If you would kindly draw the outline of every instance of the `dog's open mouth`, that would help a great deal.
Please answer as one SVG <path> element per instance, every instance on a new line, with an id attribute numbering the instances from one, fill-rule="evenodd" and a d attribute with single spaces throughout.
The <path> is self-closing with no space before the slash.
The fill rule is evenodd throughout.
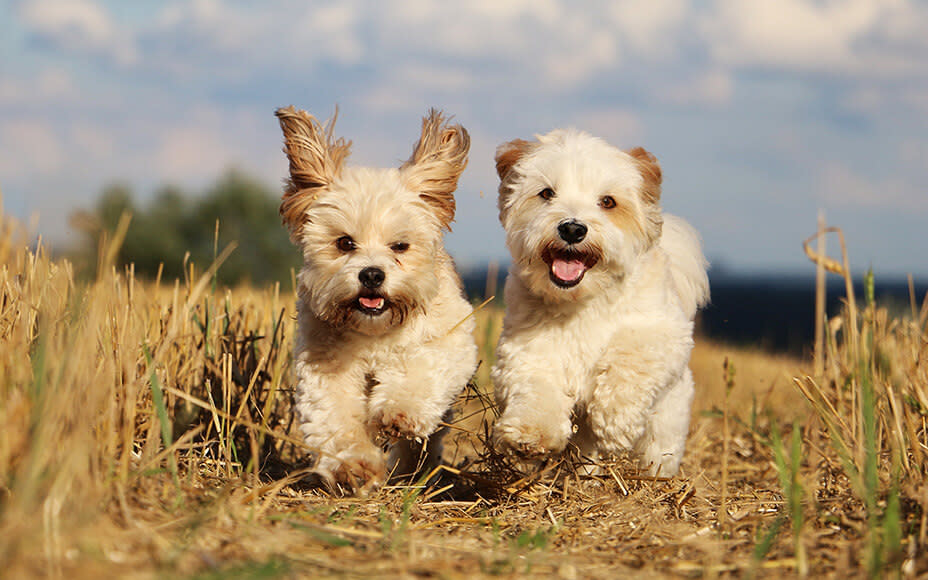
<path id="1" fill-rule="evenodd" d="M 597 257 L 589 253 L 575 250 L 550 248 L 545 250 L 542 254 L 542 258 L 549 267 L 549 277 L 554 284 L 562 288 L 570 288 L 580 283 L 586 272 L 596 264 Z"/>
<path id="2" fill-rule="evenodd" d="M 381 295 L 373 293 L 366 293 L 361 295 L 360 295 L 356 301 L 356 308 L 363 313 L 372 316 L 376 316 L 382 314 L 388 307 L 388 303 L 385 297 Z"/>

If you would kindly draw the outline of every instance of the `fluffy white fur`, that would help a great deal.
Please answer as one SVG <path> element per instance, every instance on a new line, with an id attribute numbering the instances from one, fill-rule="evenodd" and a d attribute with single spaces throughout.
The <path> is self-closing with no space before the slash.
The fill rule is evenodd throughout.
<path id="1" fill-rule="evenodd" d="M 694 387 L 689 365 L 695 311 L 709 299 L 706 266 L 697 233 L 683 220 L 660 212 L 661 170 L 654 156 L 640 148 L 624 152 L 588 134 L 572 130 L 556 130 L 531 142 L 518 140 L 499 146 L 496 157 L 500 180 L 499 209 L 513 261 L 505 287 L 506 315 L 492 375 L 501 414 L 493 429 L 495 445 L 531 459 L 562 451 L 570 443 L 586 456 L 612 455 L 629 449 L 639 453 L 641 466 L 661 475 L 676 475 L 684 452 Z"/>
<path id="2" fill-rule="evenodd" d="M 443 235 L 454 215 L 453 190 L 465 165 L 470 138 L 460 125 L 449 126 L 438 111 L 423 120 L 422 135 L 410 159 L 397 170 L 343 167 L 350 143 L 332 138 L 333 121 L 323 128 L 310 114 L 290 108 L 277 110 L 283 131 L 291 174 L 280 211 L 293 239 L 302 249 L 304 263 L 298 277 L 298 328 L 294 351 L 295 397 L 300 427 L 316 458 L 315 469 L 330 485 L 336 483 L 356 491 L 375 487 L 391 476 L 407 476 L 435 465 L 441 458 L 442 417 L 475 370 L 477 352 L 473 337 L 472 308 L 463 295 L 460 281 L 443 246 Z M 392 443 L 386 457 L 381 442 Z"/>

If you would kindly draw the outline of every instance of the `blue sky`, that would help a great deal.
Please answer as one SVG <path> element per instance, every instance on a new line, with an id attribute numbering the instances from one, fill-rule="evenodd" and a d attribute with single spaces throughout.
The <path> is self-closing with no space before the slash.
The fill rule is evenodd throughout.
<path id="1" fill-rule="evenodd" d="M 91 206 L 106 182 L 127 181 L 142 200 L 165 182 L 198 191 L 235 166 L 277 187 L 287 171 L 274 108 L 293 104 L 326 119 L 339 104 L 338 134 L 354 141 L 351 163 L 393 166 L 410 155 L 422 115 L 433 105 L 455 116 L 472 134 L 471 159 L 457 193 L 458 217 L 446 245 L 463 266 L 507 257 L 496 215 L 493 152 L 499 143 L 569 125 L 587 130 L 620 147 L 644 146 L 660 159 L 665 174 L 664 208 L 689 220 L 702 232 L 707 254 L 718 267 L 741 272 L 810 272 L 800 241 L 814 231 L 818 211 L 845 230 L 854 270 L 873 266 L 878 274 L 928 276 L 928 6 L 919 0 L 669 0 L 630 1 L 472 0 L 458 2 L 338 0 L 334 2 L 197 0 L 191 2 L 75 0 L 14 1 L 0 4 L 0 183 L 6 212 L 25 220 L 38 214 L 37 232 L 57 242 L 68 239 L 67 216 L 74 208 Z"/>

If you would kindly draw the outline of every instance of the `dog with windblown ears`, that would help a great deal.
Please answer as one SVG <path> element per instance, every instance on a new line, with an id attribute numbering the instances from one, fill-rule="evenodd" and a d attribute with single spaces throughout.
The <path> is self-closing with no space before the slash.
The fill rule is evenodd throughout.
<path id="1" fill-rule="evenodd" d="M 303 265 L 297 279 L 297 333 L 294 350 L 295 402 L 303 437 L 315 456 L 315 472 L 331 487 L 356 492 L 372 490 L 390 478 L 408 477 L 426 472 L 441 461 L 442 422 L 450 406 L 476 369 L 477 351 L 473 336 L 472 308 L 463 295 L 461 282 L 443 245 L 443 235 L 454 218 L 457 180 L 466 166 L 470 140 L 462 126 L 449 124 L 441 112 L 433 110 L 422 120 L 421 135 L 410 158 L 398 168 L 377 169 L 345 166 L 351 142 L 333 138 L 334 118 L 324 127 L 310 114 L 290 107 L 276 110 L 283 131 L 290 172 L 280 210 L 293 242 L 302 249 Z"/>
<path id="2" fill-rule="evenodd" d="M 496 166 L 499 177 L 499 214 L 513 260 L 505 286 L 506 315 L 492 375 L 501 412 L 492 432 L 496 447 L 531 460 L 562 452 L 569 444 L 581 454 L 593 459 L 633 450 L 650 474 L 676 475 L 684 452 L 694 386 L 688 363 L 693 343 L 693 322 L 696 311 L 708 301 L 709 291 L 705 260 L 697 233 L 682 219 L 663 213 L 660 206 L 662 171 L 655 157 L 640 147 L 625 152 L 584 132 L 559 129 L 531 141 L 514 140 L 497 148 Z"/>

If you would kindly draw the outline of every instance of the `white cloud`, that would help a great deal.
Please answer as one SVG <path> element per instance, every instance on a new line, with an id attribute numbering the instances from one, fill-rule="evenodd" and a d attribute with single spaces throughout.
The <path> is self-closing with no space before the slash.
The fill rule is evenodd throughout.
<path id="1" fill-rule="evenodd" d="M 308 8 L 299 21 L 292 37 L 295 48 L 305 50 L 305 55 L 323 55 L 340 64 L 356 64 L 365 56 L 365 46 L 361 39 L 359 30 L 363 9 L 355 4 L 348 2 L 331 2 L 323 5 L 314 4 Z"/>
<path id="2" fill-rule="evenodd" d="M 187 2 L 173 3 L 166 5 L 158 18 L 158 26 L 168 29 L 187 25 L 197 28 L 215 28 L 223 22 L 225 16 L 233 14 L 232 10 L 225 10 L 219 0 L 194 0 Z M 230 22 L 226 19 L 225 23 Z"/>
<path id="3" fill-rule="evenodd" d="M 561 4 L 555 0 L 513 0 L 504 2 L 497 0 L 473 0 L 469 2 L 455 2 L 437 3 L 426 0 L 401 0 L 395 3 L 372 3 L 367 14 L 370 21 L 379 29 L 381 43 L 391 47 L 426 48 L 443 55 L 454 55 L 465 58 L 484 56 L 495 56 L 499 58 L 513 58 L 539 42 L 558 42 L 557 36 L 551 33 L 567 16 Z"/>
<path id="4" fill-rule="evenodd" d="M 71 74 L 61 68 L 48 68 L 33 76 L 22 77 L 6 76 L 0 80 L 0 103 L 9 107 L 30 104 L 46 104 L 75 98 L 77 94 Z"/>
<path id="5" fill-rule="evenodd" d="M 158 144 L 153 161 L 155 165 L 165 176 L 169 176 L 173 179 L 183 179 L 200 178 L 204 175 L 217 175 L 227 166 L 228 160 L 235 157 L 235 153 L 229 146 L 228 142 L 210 128 L 182 126 L 166 128 L 158 138 Z"/>
<path id="6" fill-rule="evenodd" d="M 873 120 L 890 117 L 900 118 L 906 125 L 928 128 L 928 82 L 874 83 L 861 83 L 837 99 L 836 103 L 840 108 L 866 119 Z"/>
<path id="7" fill-rule="evenodd" d="M 550 83 L 552 88 L 575 88 L 602 70 L 607 70 L 619 62 L 619 48 L 614 35 L 610 30 L 586 18 L 575 18 L 565 23 L 565 36 L 557 40 L 553 49 L 543 53 L 539 53 L 542 57 L 543 73 Z"/>
<path id="8" fill-rule="evenodd" d="M 408 85 L 429 90 L 436 90 L 441 92 L 468 91 L 477 81 L 473 74 L 461 67 L 453 66 L 442 66 L 427 64 L 411 64 L 401 69 L 398 75 L 402 83 L 408 83 Z"/>
<path id="9" fill-rule="evenodd" d="M 252 76 L 272 70 L 287 70 L 294 75 L 305 74 L 320 64 L 351 65 L 359 63 L 367 52 L 359 30 L 365 9 L 355 1 L 304 2 L 288 1 L 256 5 L 218 0 L 194 0 L 190 2 L 174 2 L 162 8 L 153 25 L 138 31 L 146 47 L 149 68 L 172 75 L 191 78 L 207 74 L 224 79 L 248 80 Z"/>
<path id="10" fill-rule="evenodd" d="M 707 30 L 711 49 L 721 61 L 737 65 L 748 64 L 810 68 L 834 66 L 848 59 L 851 41 L 864 32 L 874 16 L 875 6 L 870 0 L 853 0 L 849 2 L 828 1 L 817 5 L 803 0 L 781 0 L 774 2 L 759 0 L 719 0 Z"/>
<path id="11" fill-rule="evenodd" d="M 658 90 L 657 98 L 671 104 L 686 106 L 690 105 L 715 107 L 725 105 L 731 102 L 733 96 L 735 83 L 732 75 L 725 71 L 717 69 L 700 71 L 694 76 L 675 82 L 664 88 Z"/>
<path id="12" fill-rule="evenodd" d="M 927 174 L 924 176 L 928 178 L 928 142 L 922 139 L 907 138 L 902 140 L 899 146 L 899 159 L 907 166 L 914 169 L 919 169 Z M 926 189 L 925 194 L 928 198 L 928 181 L 926 181 L 925 187 Z"/>
<path id="13" fill-rule="evenodd" d="M 262 11 L 245 12 L 233 5 L 225 5 L 219 0 L 195 0 L 191 2 L 172 3 L 165 5 L 151 27 L 141 30 L 139 34 L 146 47 L 148 65 L 155 69 L 183 75 L 201 72 L 208 62 L 216 63 L 216 69 L 224 70 L 245 64 L 242 59 L 261 52 L 261 47 L 272 38 L 269 15 Z"/>
<path id="14" fill-rule="evenodd" d="M 68 51 L 102 55 L 121 65 L 130 65 L 136 63 L 138 56 L 136 48 L 130 36 L 113 22 L 108 12 L 98 4 L 90 0 L 34 0 L 20 4 L 19 15 L 28 29 L 39 38 L 55 46 Z"/>
<path id="15" fill-rule="evenodd" d="M 501 81 L 538 85 L 545 90 L 563 91 L 573 89 L 618 63 L 620 54 L 619 38 L 615 24 L 603 16 L 609 4 L 601 1 L 572 5 L 554 0 L 501 2 L 497 0 L 436 4 L 413 0 L 406 0 L 393 4 L 380 3 L 365 13 L 365 21 L 373 35 L 371 42 L 381 50 L 419 60 L 449 60 L 470 67 L 475 75 L 495 75 L 502 69 L 510 72 Z"/>
<path id="16" fill-rule="evenodd" d="M 125 132 L 141 133 L 145 138 L 145 145 L 132 153 L 129 170 L 144 175 L 155 182 L 167 182 L 200 185 L 212 179 L 230 167 L 237 166 L 259 175 L 272 176 L 272 182 L 276 182 L 283 174 L 275 172 L 286 163 L 280 147 L 279 131 L 271 112 L 223 109 L 197 106 L 181 113 L 175 118 L 157 125 L 148 120 L 143 124 L 129 128 Z M 127 135 L 128 140 L 135 135 Z"/>
<path id="17" fill-rule="evenodd" d="M 121 172 L 133 157 L 134 153 L 127 151 L 125 133 L 131 129 L 124 128 L 122 135 L 119 128 L 85 120 L 63 121 L 49 115 L 48 119 L 31 116 L 21 119 L 10 119 L 0 124 L 0 176 L 6 183 L 19 185 L 45 181 L 51 181 L 68 183 L 69 191 L 47 191 L 35 192 L 44 197 L 61 198 L 69 197 L 88 179 L 95 182 L 93 187 L 99 187 L 104 181 L 124 176 Z"/>
<path id="18" fill-rule="evenodd" d="M 60 171 L 63 167 L 66 154 L 61 142 L 61 136 L 50 122 L 34 119 L 24 119 L 22 120 L 11 120 L 0 125 L 0 151 L 4 151 L 0 158 L 0 174 L 8 179 L 24 178 L 36 173 L 48 173 Z"/>
<path id="19" fill-rule="evenodd" d="M 653 59 L 666 58 L 673 55 L 684 32 L 684 25 L 691 12 L 689 0 L 650 0 L 645 8 L 638 0 L 619 0 L 610 4 L 610 14 L 617 28 L 616 33 L 619 38 L 638 54 Z"/>
<path id="20" fill-rule="evenodd" d="M 418 63 L 412 63 L 398 66 L 391 75 L 386 76 L 380 83 L 355 96 L 355 102 L 359 103 L 368 113 L 380 115 L 396 112 L 403 112 L 441 103 L 442 106 L 450 105 L 462 95 L 469 94 L 481 80 L 465 68 L 451 65 L 446 66 Z"/>
<path id="21" fill-rule="evenodd" d="M 826 162 L 818 175 L 818 195 L 820 199 L 842 209 L 881 209 L 890 211 L 915 212 L 921 213 L 928 211 L 928 192 L 908 181 L 904 175 L 896 175 L 885 178 L 871 178 L 863 175 L 840 161 Z"/>
<path id="22" fill-rule="evenodd" d="M 701 16 L 703 37 L 712 57 L 721 64 L 739 67 L 756 66 L 786 70 L 858 75 L 870 77 L 897 76 L 922 68 L 912 61 L 914 56 L 909 49 L 917 44 L 925 47 L 924 32 L 928 19 L 928 12 L 916 5 L 916 0 L 826 0 L 815 2 L 808 0 L 717 0 L 708 13 Z M 912 21 L 922 23 L 913 27 Z"/>
<path id="23" fill-rule="evenodd" d="M 643 123 L 635 113 L 629 110 L 613 108 L 587 110 L 577 116 L 569 123 L 577 128 L 588 132 L 609 142 L 617 147 L 625 149 L 640 145 L 644 135 Z"/>
<path id="24" fill-rule="evenodd" d="M 91 164 L 95 166 L 107 165 L 117 152 L 116 137 L 113 133 L 112 128 L 85 121 L 77 121 L 68 128 L 68 141 L 69 149 L 82 152 L 84 158 L 76 161 L 82 165 Z"/>

